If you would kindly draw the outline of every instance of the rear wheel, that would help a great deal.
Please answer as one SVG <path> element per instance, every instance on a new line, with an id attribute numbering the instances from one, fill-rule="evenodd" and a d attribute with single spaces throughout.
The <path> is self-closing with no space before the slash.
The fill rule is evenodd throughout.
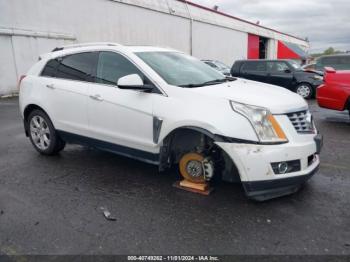
<path id="1" fill-rule="evenodd" d="M 63 150 L 65 146 L 65 141 L 61 140 L 50 119 L 44 111 L 38 110 L 33 110 L 29 115 L 27 122 L 28 124 L 28 128 L 30 140 L 36 150 L 40 153 L 46 155 L 56 155 L 59 151 Z"/>
<path id="2" fill-rule="evenodd" d="M 313 95 L 313 90 L 312 86 L 306 83 L 302 83 L 298 85 L 295 90 L 297 94 L 299 94 L 301 96 L 305 99 L 310 99 Z"/>

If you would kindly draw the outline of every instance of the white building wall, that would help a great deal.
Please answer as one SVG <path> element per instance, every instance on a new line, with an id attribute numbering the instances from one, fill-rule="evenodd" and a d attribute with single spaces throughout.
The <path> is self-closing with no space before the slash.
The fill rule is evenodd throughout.
<path id="1" fill-rule="evenodd" d="M 53 1 L 43 0 L 0 0 L 0 95 L 15 92 L 17 79 L 28 70 L 30 66 L 37 60 L 39 54 L 48 52 L 55 47 L 74 42 L 104 41 L 135 45 L 153 45 L 171 47 L 189 53 L 193 49 L 193 55 L 201 58 L 222 60 L 228 64 L 232 64 L 233 60 L 246 58 L 247 52 L 247 32 L 253 33 L 305 45 L 306 42 L 227 17 L 174 0 L 57 0 Z M 193 22 L 193 26 L 191 31 L 191 18 Z"/>
<path id="2" fill-rule="evenodd" d="M 268 40 L 267 49 L 267 59 L 277 59 L 278 42 L 278 40 L 274 39 L 270 39 Z"/>
<path id="3" fill-rule="evenodd" d="M 238 31 L 232 30 L 227 28 L 209 24 L 198 22 L 193 22 L 193 55 L 201 59 L 209 59 L 218 60 L 223 62 L 230 66 L 232 65 L 235 60 L 240 59 L 246 59 L 247 55 L 248 39 L 248 34 Z"/>
<path id="4" fill-rule="evenodd" d="M 16 88 L 19 77 L 27 72 L 30 67 L 38 60 L 39 55 L 53 49 L 53 47 L 67 44 L 73 42 L 72 40 L 56 39 L 52 39 L 41 37 L 35 37 L 15 35 L 0 35 L 0 96 L 18 92 Z"/>

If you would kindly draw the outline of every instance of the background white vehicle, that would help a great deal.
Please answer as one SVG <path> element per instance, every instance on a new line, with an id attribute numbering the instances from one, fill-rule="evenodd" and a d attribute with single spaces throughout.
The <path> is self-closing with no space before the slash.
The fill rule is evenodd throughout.
<path id="1" fill-rule="evenodd" d="M 230 67 L 223 63 L 219 61 L 215 60 L 201 60 L 205 63 L 221 73 L 227 76 L 231 76 L 231 72 L 230 74 L 231 69 Z"/>
<path id="2" fill-rule="evenodd" d="M 34 65 L 20 83 L 20 108 L 26 132 L 34 146 L 40 153 L 49 155 L 57 153 L 63 149 L 66 142 L 92 145 L 98 148 L 159 165 L 161 171 L 179 162 L 181 175 L 194 182 L 201 182 L 217 177 L 229 182 L 241 181 L 248 197 L 258 200 L 263 200 L 295 192 L 308 179 L 315 173 L 319 165 L 318 155 L 322 142 L 322 137 L 318 135 L 305 101 L 298 95 L 279 87 L 241 79 L 228 79 L 199 60 L 177 51 L 154 47 L 121 46 L 117 44 L 98 43 L 57 48 L 52 52 L 42 56 L 39 62 Z"/>

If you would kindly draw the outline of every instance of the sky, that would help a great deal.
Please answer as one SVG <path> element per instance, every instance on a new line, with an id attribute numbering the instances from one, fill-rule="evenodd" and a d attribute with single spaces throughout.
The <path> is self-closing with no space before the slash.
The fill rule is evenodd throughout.
<path id="1" fill-rule="evenodd" d="M 321 52 L 331 46 L 338 50 L 345 51 L 350 49 L 350 0 L 256 0 L 189 0 L 208 7 L 219 6 L 219 11 L 227 13 L 252 22 L 260 21 L 260 25 L 268 27 L 303 38 L 307 37 L 309 39 L 311 46 L 310 50 L 312 53 Z"/>

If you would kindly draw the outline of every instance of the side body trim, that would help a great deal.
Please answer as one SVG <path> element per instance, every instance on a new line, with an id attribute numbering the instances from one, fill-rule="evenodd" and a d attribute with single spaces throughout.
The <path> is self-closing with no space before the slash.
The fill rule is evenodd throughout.
<path id="1" fill-rule="evenodd" d="M 60 130 L 57 130 L 61 138 L 68 143 L 84 145 L 92 146 L 92 147 L 106 151 L 120 155 L 135 159 L 148 163 L 156 165 L 160 164 L 159 163 L 159 154 L 156 154 L 144 151 L 123 146 L 100 140 L 71 133 Z"/>
<path id="2" fill-rule="evenodd" d="M 153 117 L 153 141 L 156 145 L 157 144 L 159 139 L 161 129 L 163 121 L 163 120 L 157 117 Z"/>

